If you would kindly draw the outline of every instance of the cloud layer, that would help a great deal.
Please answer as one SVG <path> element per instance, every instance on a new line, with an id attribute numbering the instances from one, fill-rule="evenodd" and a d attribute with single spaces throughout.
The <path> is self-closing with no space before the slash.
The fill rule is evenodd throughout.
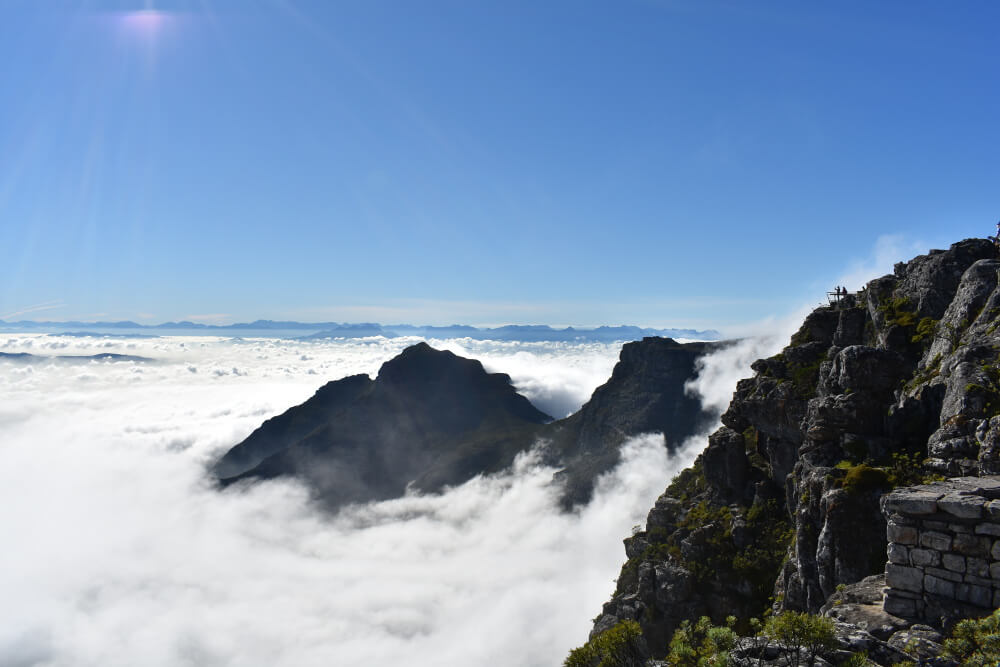
<path id="1" fill-rule="evenodd" d="M 269 416 L 305 399 L 324 381 L 357 372 L 372 372 L 412 340 L 382 340 L 305 342 L 206 338 L 103 339 L 44 336 L 1 336 L 0 351 L 51 354 L 125 353 L 156 358 L 157 363 L 97 362 L 81 366 L 0 363 L 0 524 L 8 547 L 0 552 L 0 587 L 6 594 L 0 617 L 0 655 L 11 665 L 437 665 L 554 665 L 586 637 L 590 620 L 610 593 L 624 554 L 620 542 L 691 453 L 668 461 L 657 437 L 631 440 L 622 465 L 600 484 L 593 503 L 574 515 L 556 512 L 551 473 L 529 454 L 509 473 L 475 480 L 439 495 L 416 496 L 350 508 L 333 518 L 313 510 L 302 487 L 288 481 L 261 484 L 239 493 L 215 493 L 203 475 L 204 465 Z M 501 344 L 459 340 L 433 343 L 483 360 L 488 369 L 511 373 L 517 387 L 557 416 L 576 409 L 609 374 L 618 353 L 617 345 Z"/>

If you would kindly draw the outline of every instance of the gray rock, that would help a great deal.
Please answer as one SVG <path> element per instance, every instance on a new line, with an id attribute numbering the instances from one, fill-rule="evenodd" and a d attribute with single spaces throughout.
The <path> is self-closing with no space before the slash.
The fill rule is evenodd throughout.
<path id="1" fill-rule="evenodd" d="M 924 587 L 927 593 L 944 597 L 949 598 L 955 597 L 956 591 L 956 583 L 929 574 L 924 577 Z"/>
<path id="2" fill-rule="evenodd" d="M 943 494 L 925 490 L 915 487 L 908 487 L 902 489 L 898 489 L 887 495 L 883 501 L 883 512 L 896 512 L 908 515 L 928 515 L 937 512 L 937 501 Z"/>
<path id="3" fill-rule="evenodd" d="M 1000 536 L 1000 525 L 993 523 L 988 523 L 984 522 L 976 525 L 975 529 L 975 533 L 979 535 Z M 990 501 L 994 503 L 998 501 Z"/>
<path id="4" fill-rule="evenodd" d="M 910 561 L 912 565 L 921 567 L 932 566 L 939 566 L 941 557 L 940 552 L 934 550 L 914 548 L 910 552 Z"/>
<path id="5" fill-rule="evenodd" d="M 939 509 L 947 513 L 960 518 L 973 519 L 981 518 L 985 501 L 982 497 L 953 494 L 947 494 L 937 500 L 937 505 Z"/>
<path id="6" fill-rule="evenodd" d="M 904 618 L 914 618 L 918 616 L 917 601 L 913 599 L 902 596 L 895 591 L 890 591 L 886 596 L 884 604 L 884 610 L 889 614 Z"/>
<path id="7" fill-rule="evenodd" d="M 887 641 L 892 646 L 909 655 L 922 660 L 937 657 L 943 650 L 943 637 L 939 632 L 930 626 L 922 625 L 915 625 L 909 628 L 901 630 L 893 634 Z"/>
<path id="8" fill-rule="evenodd" d="M 909 567 L 888 563 L 886 566 L 886 582 L 889 587 L 918 593 L 923 590 L 924 575 L 924 571 L 918 568 Z"/>
<path id="9" fill-rule="evenodd" d="M 933 531 L 925 531 L 920 533 L 919 542 L 921 546 L 943 552 L 951 549 L 952 543 L 952 538 L 949 534 Z"/>
<path id="10" fill-rule="evenodd" d="M 964 578 L 962 574 L 939 568 L 929 568 L 925 568 L 925 573 L 943 580 L 954 582 L 962 582 Z"/>
<path id="11" fill-rule="evenodd" d="M 988 578 L 990 575 L 989 565 L 985 559 L 981 558 L 970 557 L 966 559 L 966 572 L 974 576 Z"/>
<path id="12" fill-rule="evenodd" d="M 966 572 L 966 561 L 965 557 L 955 554 L 947 553 L 942 555 L 942 564 L 945 569 L 955 572 L 962 573 Z"/>
<path id="13" fill-rule="evenodd" d="M 917 529 L 912 526 L 902 526 L 890 524 L 887 525 L 887 536 L 889 541 L 899 544 L 906 545 L 916 545 L 918 542 L 919 534 Z"/>
<path id="14" fill-rule="evenodd" d="M 981 607 L 990 608 L 992 599 L 992 588 L 963 583 L 957 586 L 955 597 L 960 600 Z"/>
<path id="15" fill-rule="evenodd" d="M 907 547 L 896 543 L 889 543 L 887 550 L 888 561 L 896 564 L 905 565 L 910 565 L 910 559 Z M 915 565 L 919 565 L 919 563 L 914 563 Z"/>
<path id="16" fill-rule="evenodd" d="M 958 553 L 970 556 L 983 557 L 989 553 L 990 546 L 990 542 L 989 538 L 980 536 L 959 534 L 954 537 L 951 548 Z"/>

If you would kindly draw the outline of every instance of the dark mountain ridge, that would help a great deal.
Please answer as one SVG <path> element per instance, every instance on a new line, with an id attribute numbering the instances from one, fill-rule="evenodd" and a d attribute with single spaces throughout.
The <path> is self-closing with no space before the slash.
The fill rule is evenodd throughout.
<path id="1" fill-rule="evenodd" d="M 310 399 L 269 420 L 223 456 L 213 469 L 223 484 L 292 475 L 307 482 L 320 502 L 332 509 L 345 503 L 401 496 L 409 486 L 428 492 L 509 467 L 516 456 L 544 440 L 546 461 L 561 468 L 567 506 L 588 500 L 597 476 L 618 463 L 620 447 L 628 437 L 648 432 L 663 432 L 667 448 L 677 447 L 708 420 L 697 400 L 684 394 L 684 384 L 695 375 L 695 360 L 721 343 L 678 343 L 670 339 L 650 338 L 624 346 L 612 376 L 575 415 L 554 422 L 513 389 L 509 375 L 486 372 L 479 361 L 463 358 L 420 342 L 383 365 L 374 380 L 361 374 L 327 383 Z"/>

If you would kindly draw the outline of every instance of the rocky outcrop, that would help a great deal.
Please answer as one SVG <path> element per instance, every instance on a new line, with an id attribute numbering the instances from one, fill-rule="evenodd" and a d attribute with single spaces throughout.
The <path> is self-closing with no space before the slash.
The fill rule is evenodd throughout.
<path id="1" fill-rule="evenodd" d="M 423 488 L 437 488 L 506 467 L 550 418 L 512 388 L 508 375 L 487 373 L 480 363 L 420 343 L 404 350 L 399 356 L 383 364 L 375 381 L 362 374 L 326 384 L 308 401 L 266 422 L 216 464 L 216 474 L 227 484 L 242 480 L 295 476 L 307 482 L 319 500 L 331 508 L 350 502 L 402 496 L 408 484 L 419 479 Z"/>
<path id="2" fill-rule="evenodd" d="M 739 382 L 722 424 L 695 465 L 675 479 L 650 513 L 644 528 L 625 541 L 627 557 L 614 594 L 594 623 L 596 633 L 624 619 L 639 620 L 654 655 L 662 655 L 670 635 L 680 622 L 706 613 L 719 623 L 728 615 L 753 616 L 767 609 L 819 612 L 838 589 L 884 571 L 886 560 L 886 524 L 878 503 L 886 491 L 944 476 L 993 474 L 1000 468 L 1000 301 L 998 252 L 990 240 L 970 239 L 896 265 L 893 274 L 872 281 L 858 293 L 812 312 L 781 354 L 753 363 L 754 376 Z"/>
<path id="3" fill-rule="evenodd" d="M 566 507 L 588 500 L 596 478 L 619 462 L 620 447 L 628 437 L 651 432 L 664 433 L 665 446 L 672 449 L 698 430 L 707 418 L 698 401 L 684 394 L 684 384 L 694 376 L 696 359 L 722 343 L 678 343 L 670 339 L 648 338 L 624 345 L 610 380 L 595 391 L 589 401 L 573 416 L 554 422 L 513 389 L 508 375 L 487 373 L 478 361 L 465 359 L 420 342 L 384 364 L 374 380 L 363 374 L 328 383 L 306 402 L 266 421 L 245 440 L 228 451 L 215 465 L 214 472 L 224 485 L 292 475 L 308 483 L 318 501 L 332 509 L 345 503 L 402 496 L 408 486 L 429 492 L 511 466 L 515 456 L 544 441 L 547 461 L 560 468 Z"/>
<path id="4" fill-rule="evenodd" d="M 729 343 L 680 343 L 668 338 L 647 337 L 641 341 L 624 344 L 609 380 L 594 391 L 590 399 L 576 413 L 545 428 L 542 436 L 549 442 L 554 461 L 565 467 L 562 477 L 566 488 L 566 502 L 572 505 L 588 501 L 595 476 L 609 470 L 618 463 L 620 446 L 627 438 L 644 433 L 662 433 L 666 447 L 672 451 L 683 443 L 685 439 L 707 427 L 714 416 L 703 410 L 700 401 L 685 391 L 685 383 L 696 376 L 696 364 L 699 357 L 722 347 Z"/>

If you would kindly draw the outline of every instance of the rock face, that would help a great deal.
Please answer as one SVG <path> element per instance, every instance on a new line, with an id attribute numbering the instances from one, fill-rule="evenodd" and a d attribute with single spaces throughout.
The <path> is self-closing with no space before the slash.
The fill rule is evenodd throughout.
<path id="1" fill-rule="evenodd" d="M 819 611 L 837 588 L 883 572 L 886 561 L 886 524 L 879 507 L 880 496 L 895 487 L 919 484 L 938 475 L 985 475 L 1000 471 L 1000 301 L 998 252 L 990 240 L 970 239 L 896 265 L 894 273 L 872 281 L 860 292 L 812 312 L 781 354 L 753 363 L 754 377 L 740 381 L 722 424 L 695 465 L 674 480 L 649 514 L 645 528 L 625 540 L 627 558 L 613 596 L 594 623 L 595 634 L 626 618 L 639 621 L 654 656 L 662 655 L 673 631 L 681 621 L 706 613 L 719 623 L 729 614 L 747 618 L 773 606 L 776 610 Z"/>
<path id="2" fill-rule="evenodd" d="M 466 480 L 478 472 L 493 472 L 509 464 L 538 427 L 552 420 L 514 390 L 507 375 L 487 373 L 479 362 L 434 349 L 423 343 L 405 349 L 399 356 L 383 364 L 375 381 L 362 374 L 327 384 L 308 401 L 267 422 L 218 461 L 215 473 L 226 482 L 249 478 L 265 479 L 290 474 L 306 480 L 323 502 L 332 508 L 347 502 L 402 496 L 408 483 L 421 477 L 426 489 Z"/>
<path id="3" fill-rule="evenodd" d="M 594 477 L 612 468 L 619 461 L 618 448 L 629 437 L 644 433 L 662 433 L 667 447 L 672 450 L 681 445 L 685 439 L 707 427 L 713 416 L 703 411 L 699 400 L 686 394 L 683 385 L 696 374 L 696 361 L 700 356 L 721 348 L 728 343 L 678 343 L 670 338 L 649 338 L 624 345 L 610 379 L 595 390 L 590 399 L 579 411 L 545 429 L 543 437 L 551 441 L 557 460 L 567 466 L 564 476 L 567 487 L 566 501 L 572 504 L 588 501 Z"/>
<path id="4" fill-rule="evenodd" d="M 696 359 L 721 343 L 678 343 L 670 339 L 649 338 L 625 345 L 610 380 L 595 391 L 590 401 L 577 413 L 555 423 L 514 390 L 507 375 L 486 373 L 480 362 L 431 348 L 424 342 L 411 347 L 382 366 L 375 381 L 363 374 L 328 383 L 307 401 L 267 421 L 217 462 L 213 471 L 224 484 L 289 475 L 307 481 L 319 501 L 333 509 L 345 503 L 402 496 L 409 484 L 427 492 L 463 482 L 478 474 L 496 472 L 512 464 L 514 457 L 544 439 L 549 462 L 562 466 L 566 505 L 588 500 L 596 477 L 618 463 L 620 445 L 630 436 L 656 431 L 664 433 L 667 447 L 678 445 L 707 418 L 697 401 L 684 395 L 683 384 L 694 376 Z"/>

